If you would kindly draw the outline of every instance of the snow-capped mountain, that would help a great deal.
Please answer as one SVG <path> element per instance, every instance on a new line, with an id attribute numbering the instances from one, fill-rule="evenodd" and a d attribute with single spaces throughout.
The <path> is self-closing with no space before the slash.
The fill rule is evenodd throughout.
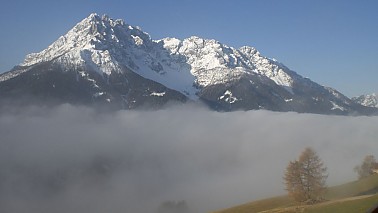
<path id="1" fill-rule="evenodd" d="M 72 28 L 66 35 L 62 36 L 46 49 L 38 53 L 29 54 L 23 63 L 6 73 L 0 75 L 0 96 L 9 98 L 17 95 L 30 96 L 72 103 L 98 103 L 107 104 L 120 108 L 134 108 L 144 106 L 153 106 L 158 107 L 170 101 L 202 101 L 219 110 L 241 110 L 260 109 L 335 114 L 364 113 L 371 112 L 370 108 L 359 105 L 332 88 L 324 87 L 301 76 L 275 60 L 262 56 L 255 48 L 246 46 L 238 49 L 223 44 L 215 40 L 192 37 L 182 40 L 174 38 L 166 38 L 159 40 L 152 40 L 150 36 L 140 28 L 129 25 L 122 20 L 114 20 L 105 15 L 101 17 L 96 14 L 92 14 Z"/>
<path id="2" fill-rule="evenodd" d="M 362 95 L 357 97 L 353 97 L 352 100 L 364 106 L 371 107 L 373 107 L 378 108 L 378 95 L 375 93 L 368 95 Z"/>

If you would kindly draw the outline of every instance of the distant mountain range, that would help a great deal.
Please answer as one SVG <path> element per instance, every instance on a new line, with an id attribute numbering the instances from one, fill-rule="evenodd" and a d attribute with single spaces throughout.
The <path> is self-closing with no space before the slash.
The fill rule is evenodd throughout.
<path id="1" fill-rule="evenodd" d="M 255 48 L 246 46 L 237 49 L 223 44 L 215 40 L 205 39 L 193 36 L 186 39 L 166 38 L 159 40 L 152 40 L 150 36 L 140 28 L 129 25 L 122 20 L 112 19 L 105 15 L 101 17 L 96 14 L 92 14 L 75 26 L 67 33 L 41 52 L 27 55 L 23 63 L 0 75 L 0 99 L 5 100 L 17 99 L 29 103 L 37 103 L 43 101 L 54 103 L 66 103 L 112 107 L 114 109 L 159 108 L 170 102 L 203 102 L 213 109 L 223 111 L 266 109 L 276 111 L 289 111 L 324 114 L 375 114 L 378 109 L 357 100 L 352 100 L 332 88 L 322 86 L 296 73 L 277 61 L 263 56 Z"/>
<path id="2" fill-rule="evenodd" d="M 378 108 L 378 97 L 376 93 L 372 93 L 374 94 L 367 95 L 363 95 L 356 97 L 352 98 L 352 100 L 364 106 L 371 107 L 373 107 Z"/>

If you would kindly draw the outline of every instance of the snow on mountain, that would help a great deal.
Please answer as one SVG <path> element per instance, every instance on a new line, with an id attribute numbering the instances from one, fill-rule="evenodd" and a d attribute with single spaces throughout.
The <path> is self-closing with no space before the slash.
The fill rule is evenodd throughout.
<path id="1" fill-rule="evenodd" d="M 192 98 L 196 98 L 195 94 L 198 90 L 192 85 L 195 79 L 193 75 L 187 71 L 191 68 L 186 64 L 182 63 L 171 66 L 163 61 L 168 59 L 169 55 L 164 53 L 164 50 L 158 42 L 151 40 L 150 36 L 138 27 L 134 27 L 127 24 L 122 20 L 114 20 L 105 15 L 101 17 L 96 14 L 92 14 L 79 23 L 65 35 L 61 37 L 47 48 L 39 53 L 29 54 L 20 66 L 29 66 L 46 61 L 53 61 L 61 65 L 64 69 L 69 70 L 73 68 L 77 68 L 90 67 L 102 74 L 109 76 L 111 72 L 122 72 L 124 66 L 144 77 L 161 83 L 169 88 L 182 92 Z"/>
<path id="2" fill-rule="evenodd" d="M 160 40 L 168 51 L 178 59 L 183 55 L 186 59 L 186 63 L 190 65 L 192 74 L 196 77 L 196 83 L 202 87 L 220 83 L 224 83 L 239 78 L 244 74 L 253 73 L 257 73 L 268 77 L 281 86 L 288 88 L 292 87 L 293 78 L 275 61 L 262 56 L 260 54 L 255 48 L 246 46 L 239 49 L 229 47 L 215 40 L 204 39 L 194 36 L 193 36 L 182 41 L 174 38 L 168 38 Z"/>
<path id="3" fill-rule="evenodd" d="M 167 38 L 159 40 L 151 40 L 150 36 L 139 28 L 128 25 L 122 20 L 114 20 L 105 15 L 101 17 L 96 14 L 92 14 L 77 25 L 65 35 L 60 38 L 46 49 L 38 53 L 29 54 L 20 66 L 29 66 L 46 61 L 54 61 L 60 64 L 66 69 L 70 69 L 74 67 L 81 67 L 90 66 L 99 72 L 108 75 L 112 72 L 120 72 L 124 65 L 144 77 L 158 82 L 172 89 L 179 91 L 193 99 L 197 99 L 199 88 L 221 83 L 225 83 L 240 78 L 243 74 L 256 73 L 267 76 L 279 85 L 290 90 L 293 80 L 293 73 L 289 74 L 285 68 L 275 61 L 262 56 L 254 47 L 244 47 L 237 49 L 227 46 L 215 40 L 203 39 L 195 36 L 182 40 L 174 38 Z"/>
<path id="4" fill-rule="evenodd" d="M 354 106 L 352 101 L 337 91 L 331 88 L 324 87 L 296 73 L 277 61 L 263 56 L 255 48 L 246 46 L 237 49 L 226 45 L 212 39 L 205 39 L 194 36 L 182 40 L 175 38 L 165 38 L 158 40 L 152 40 L 149 34 L 145 32 L 139 27 L 132 26 L 119 19 L 115 20 L 105 15 L 101 17 L 94 13 L 75 26 L 66 34 L 39 53 L 34 53 L 27 55 L 25 61 L 11 71 L 0 75 L 0 83 L 24 75 L 31 70 L 35 72 L 46 69 L 51 70 L 60 70 L 67 73 L 73 72 L 76 76 L 75 91 L 82 86 L 76 85 L 80 78 L 84 79 L 89 87 L 86 92 L 91 91 L 88 99 L 102 97 L 108 102 L 112 102 L 119 95 L 119 102 L 126 103 L 129 107 L 138 100 L 144 102 L 146 97 L 150 97 L 153 103 L 159 103 L 160 97 L 167 101 L 171 98 L 180 101 L 186 98 L 194 100 L 200 99 L 217 109 L 230 110 L 245 109 L 267 109 L 283 111 L 290 111 L 324 113 L 338 112 L 343 114 L 353 111 Z M 50 80 L 46 78 L 46 84 L 50 85 Z M 7 84 L 6 89 L 11 91 L 11 87 Z"/>
<path id="5" fill-rule="evenodd" d="M 370 107 L 374 107 L 378 108 L 378 95 L 375 93 L 368 95 L 363 95 L 356 97 L 352 98 L 352 100 L 364 106 Z"/>

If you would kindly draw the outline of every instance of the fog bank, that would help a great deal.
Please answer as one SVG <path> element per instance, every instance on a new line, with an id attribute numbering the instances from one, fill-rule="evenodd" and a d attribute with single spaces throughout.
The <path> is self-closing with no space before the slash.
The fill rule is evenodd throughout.
<path id="1" fill-rule="evenodd" d="M 162 202 L 185 200 L 191 212 L 204 212 L 215 210 L 253 200 L 285 193 L 282 177 L 288 162 L 295 159 L 305 147 L 312 146 L 328 168 L 329 176 L 327 183 L 333 185 L 355 180 L 357 176 L 353 171 L 353 167 L 359 164 L 367 154 L 378 155 L 376 147 L 378 135 L 378 117 L 357 117 L 335 116 L 259 111 L 220 113 L 195 106 L 172 107 L 157 111 L 121 111 L 113 113 L 99 113 L 87 108 L 63 105 L 52 109 L 33 107 L 0 114 L 0 212 L 53 212 L 57 213 L 70 212 L 155 213 Z"/>

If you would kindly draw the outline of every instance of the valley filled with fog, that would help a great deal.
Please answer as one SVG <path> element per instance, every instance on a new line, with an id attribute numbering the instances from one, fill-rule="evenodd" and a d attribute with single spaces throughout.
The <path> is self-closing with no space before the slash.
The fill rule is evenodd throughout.
<path id="1" fill-rule="evenodd" d="M 317 152 L 328 168 L 329 176 L 327 182 L 329 186 L 340 184 L 358 179 L 353 169 L 368 154 L 377 155 L 378 117 L 353 116 L 336 116 L 263 111 L 231 112 L 224 113 L 211 111 L 205 107 L 189 105 L 173 106 L 157 111 L 135 111 L 99 112 L 89 108 L 63 105 L 54 108 L 36 107 L 15 108 L 11 110 L 2 110 L 0 116 L 0 212 L 53 212 L 57 213 L 70 212 L 114 212 L 155 213 L 162 202 L 169 201 L 185 201 L 191 212 L 207 212 L 262 198 L 284 194 L 283 173 L 289 161 L 295 160 L 303 149 L 310 146 Z"/>

